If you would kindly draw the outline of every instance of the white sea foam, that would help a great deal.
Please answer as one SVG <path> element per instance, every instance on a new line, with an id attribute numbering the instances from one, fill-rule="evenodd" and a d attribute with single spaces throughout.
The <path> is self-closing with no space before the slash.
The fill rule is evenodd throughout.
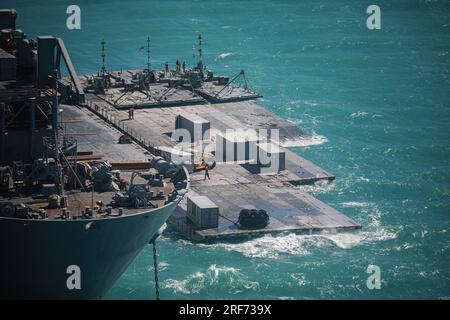
<path id="1" fill-rule="evenodd" d="M 160 261 L 159 263 L 158 261 L 158 270 L 159 272 L 167 270 L 167 267 L 168 269 L 170 265 L 169 263 L 164 261 Z M 153 272 L 153 267 L 154 266 L 149 264 L 146 268 L 147 271 L 149 272 Z M 133 273 L 137 274 L 139 272 L 135 271 Z"/>
<path id="2" fill-rule="evenodd" d="M 313 194 L 318 194 L 330 192 L 336 188 L 336 183 L 330 183 L 330 181 L 324 180 L 320 180 L 318 181 L 317 181 L 313 184 L 295 186 L 294 188 L 301 190 L 301 191 Z"/>
<path id="3" fill-rule="evenodd" d="M 350 116 L 352 118 L 360 118 L 365 117 L 370 114 L 366 112 L 357 111 L 359 112 L 352 113 Z"/>
<path id="4" fill-rule="evenodd" d="M 318 103 L 310 100 L 305 100 L 295 99 L 297 100 L 292 100 L 288 102 L 287 107 L 293 106 L 295 107 L 301 105 L 306 106 L 304 105 L 313 107 L 318 106 Z M 286 107 L 285 105 L 284 107 Z"/>
<path id="5" fill-rule="evenodd" d="M 209 245 L 202 245 L 206 247 L 211 247 L 222 248 L 228 251 L 234 251 L 239 252 L 245 256 L 253 258 L 268 258 L 277 259 L 282 254 L 288 254 L 300 256 L 311 254 L 307 249 L 307 245 L 304 245 L 310 240 L 304 236 L 299 236 L 291 233 L 283 236 L 274 236 L 268 235 L 240 243 L 221 243 Z"/>
<path id="6" fill-rule="evenodd" d="M 419 275 L 422 277 L 426 278 L 435 277 L 439 275 L 440 273 L 441 272 L 437 269 L 433 270 L 421 271 L 420 270 Z"/>
<path id="7" fill-rule="evenodd" d="M 310 282 L 306 279 L 306 278 L 304 274 L 300 273 L 294 273 L 290 275 L 293 280 L 300 286 L 304 286 Z"/>
<path id="8" fill-rule="evenodd" d="M 344 207 L 366 207 L 370 205 L 373 205 L 373 203 L 365 202 L 344 202 L 340 204 Z"/>
<path id="9" fill-rule="evenodd" d="M 281 296 L 277 298 L 280 300 L 294 300 L 294 297 L 288 296 Z"/>
<path id="10" fill-rule="evenodd" d="M 186 278 L 180 280 L 172 279 L 168 279 L 163 282 L 163 288 L 172 289 L 175 294 L 196 294 L 209 288 L 219 288 L 223 290 L 226 290 L 233 294 L 248 290 L 259 290 L 259 282 L 251 281 L 238 269 L 231 267 L 224 266 L 220 267 L 214 264 L 209 266 L 205 272 L 196 272 L 187 276 Z"/>
<path id="11" fill-rule="evenodd" d="M 323 236 L 334 243 L 337 247 L 345 249 L 353 247 L 362 244 L 374 242 L 383 241 L 394 239 L 397 237 L 397 232 L 392 230 L 387 229 L 381 226 L 381 214 L 375 203 L 368 203 L 364 207 L 363 202 L 359 202 L 358 206 L 363 214 L 370 220 L 364 223 L 363 231 L 359 231 L 348 233 L 323 234 Z M 356 205 L 355 201 L 352 205 Z"/>
<path id="12" fill-rule="evenodd" d="M 407 242 L 404 243 L 400 245 L 392 247 L 394 248 L 394 250 L 399 251 L 407 250 L 415 247 L 417 245 Z"/>
<path id="13" fill-rule="evenodd" d="M 318 103 L 307 100 L 303 100 L 302 103 L 308 106 L 313 106 L 311 107 L 318 106 Z"/>
<path id="14" fill-rule="evenodd" d="M 326 137 L 321 135 L 313 134 L 313 135 L 303 138 L 301 138 L 293 140 L 288 140 L 284 141 L 281 145 L 283 147 L 304 147 L 316 145 L 319 145 L 328 141 Z"/>
<path id="15" fill-rule="evenodd" d="M 371 231 L 362 231 L 351 233 L 337 233 L 333 234 L 323 235 L 322 236 L 333 242 L 337 247 L 344 249 L 348 249 L 361 244 L 366 243 L 372 242 L 383 241 L 393 239 L 397 237 L 396 233 L 381 228 Z"/>
<path id="16" fill-rule="evenodd" d="M 226 52 L 226 53 L 219 54 L 215 59 L 215 61 L 219 60 L 223 60 L 226 59 L 226 58 L 231 56 L 234 55 L 234 54 L 230 52 Z"/>
<path id="17" fill-rule="evenodd" d="M 159 262 L 158 267 L 159 271 L 163 271 L 167 269 L 170 265 L 170 264 L 164 261 L 160 261 L 162 262 Z"/>
<path id="18" fill-rule="evenodd" d="M 344 205 L 358 208 L 368 221 L 363 222 L 364 230 L 349 232 L 323 232 L 319 234 L 309 235 L 299 235 L 292 233 L 276 236 L 268 235 L 240 243 L 199 244 L 204 248 L 214 249 L 221 248 L 230 251 L 238 252 L 247 257 L 256 258 L 261 258 L 278 259 L 284 255 L 290 255 L 303 256 L 310 255 L 314 249 L 326 247 L 332 245 L 342 249 L 348 249 L 363 244 L 394 239 L 397 237 L 398 232 L 381 226 L 381 214 L 374 203 L 356 202 L 345 202 Z"/>

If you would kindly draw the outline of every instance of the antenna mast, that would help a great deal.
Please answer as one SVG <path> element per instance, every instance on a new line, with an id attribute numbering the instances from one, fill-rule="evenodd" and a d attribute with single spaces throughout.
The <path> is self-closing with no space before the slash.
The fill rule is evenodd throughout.
<path id="1" fill-rule="evenodd" d="M 147 42 L 147 69 L 149 73 L 151 69 L 150 54 L 150 38 L 148 35 Z"/>
<path id="2" fill-rule="evenodd" d="M 105 62 L 105 42 L 103 39 L 101 43 L 102 49 L 101 47 L 102 53 L 101 55 L 102 59 L 102 64 L 101 73 L 103 77 L 106 73 Z"/>
<path id="3" fill-rule="evenodd" d="M 199 63 L 203 63 L 202 58 L 203 60 L 202 51 L 202 38 L 201 34 L 199 34 L 198 39 L 198 45 L 199 59 Z"/>

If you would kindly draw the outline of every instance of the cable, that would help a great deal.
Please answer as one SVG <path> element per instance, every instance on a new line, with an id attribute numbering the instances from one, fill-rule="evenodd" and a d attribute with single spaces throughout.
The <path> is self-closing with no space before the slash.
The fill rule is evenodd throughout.
<path id="1" fill-rule="evenodd" d="M 155 286 L 156 300 L 160 300 L 159 286 L 158 271 L 157 255 L 156 244 L 156 240 L 154 240 L 152 241 L 153 249 L 153 254 L 154 270 L 155 282 Z"/>

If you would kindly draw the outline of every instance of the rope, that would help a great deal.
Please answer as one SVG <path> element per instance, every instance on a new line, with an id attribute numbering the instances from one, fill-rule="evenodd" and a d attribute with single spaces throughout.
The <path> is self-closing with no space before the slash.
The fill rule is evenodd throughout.
<path id="1" fill-rule="evenodd" d="M 160 300 L 159 288 L 158 271 L 157 255 L 156 244 L 156 240 L 154 240 L 152 241 L 153 249 L 153 254 L 154 270 L 155 282 L 155 286 L 156 300 Z"/>

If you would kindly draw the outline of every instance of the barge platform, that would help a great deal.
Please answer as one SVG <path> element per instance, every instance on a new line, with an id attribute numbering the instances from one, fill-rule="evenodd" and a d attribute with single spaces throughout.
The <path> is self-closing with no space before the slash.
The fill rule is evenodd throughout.
<path id="1" fill-rule="evenodd" d="M 193 160 L 198 141 L 189 142 L 186 153 L 186 143 L 181 144 L 172 138 L 178 117 L 203 120 L 211 131 L 216 130 L 223 132 L 227 130 L 278 130 L 277 146 L 283 155 L 283 167 L 274 172 L 261 172 L 259 166 L 250 161 L 238 162 L 216 161 L 209 171 L 210 179 L 205 179 L 205 171 L 197 171 L 195 165 L 186 165 L 190 174 L 190 189 L 168 221 L 181 233 L 192 241 L 219 241 L 285 232 L 310 233 L 325 231 L 334 232 L 359 229 L 361 225 L 345 215 L 303 191 L 299 185 L 310 184 L 320 180 L 333 181 L 335 176 L 289 149 L 293 146 L 303 146 L 309 137 L 294 124 L 272 113 L 253 101 L 261 96 L 245 88 L 221 86 L 211 81 L 205 81 L 195 88 L 184 85 L 173 84 L 181 78 L 158 79 L 140 89 L 136 87 L 139 71 L 131 70 L 110 72 L 117 83 L 119 76 L 124 85 L 123 89 L 120 84 L 100 92 L 89 90 L 92 85 L 92 76 L 83 76 L 79 78 L 86 92 L 86 106 L 101 119 L 154 154 L 165 158 L 178 152 L 192 154 Z M 205 198 L 217 206 L 217 223 L 209 227 L 200 226 L 190 217 L 188 200 L 199 196 Z M 239 221 L 239 214 L 246 209 L 262 210 L 268 214 L 269 222 L 265 227 L 256 229 L 243 228 Z M 202 147 L 209 146 L 215 156 L 217 136 L 212 135 L 207 137 L 202 137 Z M 135 89 L 125 90 L 126 83 L 135 81 Z M 132 107 L 133 116 L 129 116 Z M 270 135 L 267 141 L 273 141 Z M 180 144 L 185 146 L 179 150 Z"/>

